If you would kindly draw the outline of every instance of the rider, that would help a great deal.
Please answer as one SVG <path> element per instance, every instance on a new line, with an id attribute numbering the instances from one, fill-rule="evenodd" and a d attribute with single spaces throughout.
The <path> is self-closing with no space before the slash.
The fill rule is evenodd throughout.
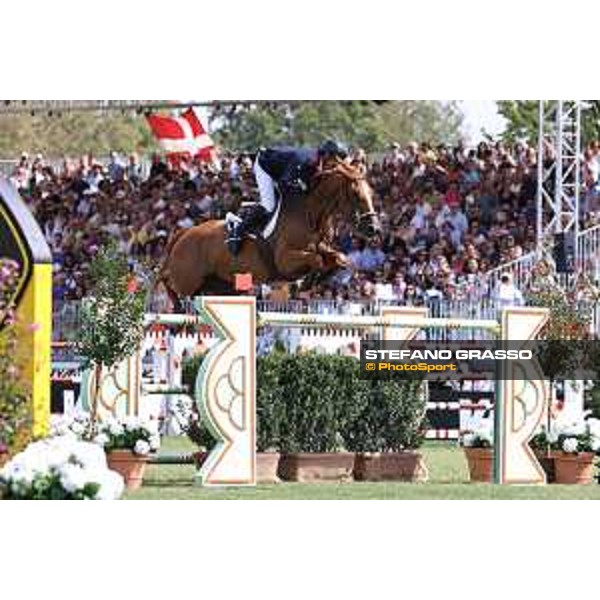
<path id="1" fill-rule="evenodd" d="M 241 219 L 236 219 L 230 231 L 227 244 L 234 255 L 239 252 L 243 238 L 248 233 L 255 233 L 265 225 L 276 209 L 278 200 L 278 190 L 280 200 L 289 196 L 306 193 L 309 189 L 314 175 L 320 171 L 328 160 L 339 158 L 345 160 L 349 154 L 345 145 L 335 140 L 328 140 L 316 149 L 300 149 L 288 147 L 278 147 L 259 150 L 254 165 L 254 172 L 261 200 Z"/>

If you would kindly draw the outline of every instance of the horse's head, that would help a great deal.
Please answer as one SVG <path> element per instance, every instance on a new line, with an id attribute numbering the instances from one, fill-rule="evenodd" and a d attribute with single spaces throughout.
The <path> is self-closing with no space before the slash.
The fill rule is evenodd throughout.
<path id="1" fill-rule="evenodd" d="M 374 195 L 372 189 L 363 175 L 350 183 L 350 195 L 353 206 L 358 217 L 358 229 L 368 237 L 373 237 L 381 233 L 381 227 L 379 219 L 374 207 Z"/>
<path id="2" fill-rule="evenodd" d="M 363 173 L 357 168 L 350 165 L 338 159 L 333 167 L 325 170 L 318 176 L 323 185 L 322 196 L 337 200 L 336 205 L 338 211 L 357 219 L 359 231 L 370 238 L 380 234 L 381 230 L 379 219 L 374 208 L 374 194 Z"/>

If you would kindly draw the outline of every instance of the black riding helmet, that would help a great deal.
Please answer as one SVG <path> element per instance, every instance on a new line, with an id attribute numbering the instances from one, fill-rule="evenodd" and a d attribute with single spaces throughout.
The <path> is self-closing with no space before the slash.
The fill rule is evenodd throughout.
<path id="1" fill-rule="evenodd" d="M 318 150 L 319 158 L 330 158 L 335 157 L 343 159 L 347 158 L 349 153 L 346 145 L 339 141 L 330 139 L 321 144 Z"/>

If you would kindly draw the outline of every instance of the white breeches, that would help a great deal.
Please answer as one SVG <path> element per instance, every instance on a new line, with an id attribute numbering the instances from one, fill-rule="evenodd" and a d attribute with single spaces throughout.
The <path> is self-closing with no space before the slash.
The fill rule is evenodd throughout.
<path id="1" fill-rule="evenodd" d="M 274 184 L 272 179 L 262 168 L 256 159 L 254 166 L 254 172 L 259 191 L 261 205 L 270 213 L 274 212 L 276 205 L 276 194 Z"/>

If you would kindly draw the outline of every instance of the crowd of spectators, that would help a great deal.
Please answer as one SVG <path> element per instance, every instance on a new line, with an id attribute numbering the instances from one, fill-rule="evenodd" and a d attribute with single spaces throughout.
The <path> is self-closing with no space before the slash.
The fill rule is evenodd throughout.
<path id="1" fill-rule="evenodd" d="M 354 152 L 353 160 L 365 169 L 374 191 L 383 227 L 382 238 L 366 241 L 356 234 L 350 222 L 339 222 L 337 244 L 348 256 L 351 266 L 320 285 L 263 287 L 258 293 L 273 299 L 391 300 L 416 304 L 426 299 L 468 297 L 481 293 L 482 274 L 500 263 L 516 259 L 535 248 L 537 165 L 537 149 L 523 143 L 511 144 L 481 142 L 476 148 L 423 144 L 393 145 L 387 153 L 367 158 L 363 151 Z M 132 270 L 141 264 L 152 264 L 161 259 L 167 239 L 174 230 L 191 226 L 205 219 L 218 218 L 256 196 L 250 155 L 224 153 L 215 156 L 213 162 L 180 163 L 173 169 L 158 154 L 145 166 L 135 154 L 124 158 L 114 153 L 103 163 L 90 156 L 51 165 L 41 156 L 22 155 L 11 176 L 41 225 L 54 254 L 54 294 L 57 301 L 81 298 L 86 292 L 86 267 L 97 250 L 110 238 L 115 239 L 130 258 Z M 586 226 L 592 224 L 599 208 L 600 144 L 589 144 L 584 153 L 582 180 L 585 186 Z"/>

